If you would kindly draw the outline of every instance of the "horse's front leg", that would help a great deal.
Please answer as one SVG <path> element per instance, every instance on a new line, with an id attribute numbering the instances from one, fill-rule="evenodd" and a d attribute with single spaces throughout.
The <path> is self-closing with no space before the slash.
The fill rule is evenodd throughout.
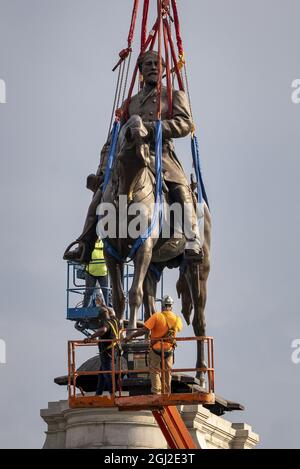
<path id="1" fill-rule="evenodd" d="M 144 320 L 146 321 L 152 315 L 156 312 L 156 296 L 157 290 L 158 280 L 152 272 L 148 269 L 147 273 L 144 280 L 143 289 L 143 293 L 144 315 Z"/>
<path id="2" fill-rule="evenodd" d="M 116 261 L 116 259 L 106 253 L 105 254 L 105 258 L 109 273 L 111 282 L 112 292 L 112 302 L 116 315 L 119 320 L 122 320 L 124 312 L 125 306 L 125 297 L 123 289 L 123 285 L 122 281 L 123 277 L 123 264 Z"/>
<path id="3" fill-rule="evenodd" d="M 129 292 L 130 317 L 129 324 L 129 329 L 136 329 L 137 325 L 137 315 L 140 307 L 141 307 L 143 299 L 143 286 L 144 280 L 148 270 L 151 260 L 152 254 L 153 242 L 151 238 L 148 238 L 145 242 L 139 249 L 136 254 L 134 260 L 134 275 L 132 285 Z"/>

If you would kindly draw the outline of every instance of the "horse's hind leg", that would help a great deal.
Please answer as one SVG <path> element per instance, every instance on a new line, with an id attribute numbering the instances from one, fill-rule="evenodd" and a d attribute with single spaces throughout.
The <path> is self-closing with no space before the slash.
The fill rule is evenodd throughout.
<path id="1" fill-rule="evenodd" d="M 176 287 L 178 298 L 180 298 L 182 307 L 181 308 L 181 312 L 188 326 L 189 324 L 190 326 L 190 320 L 193 307 L 190 290 L 185 273 L 181 272 L 178 280 L 176 284 Z"/>
<path id="2" fill-rule="evenodd" d="M 116 315 L 119 320 L 123 319 L 124 310 L 125 306 L 125 298 L 122 281 L 123 275 L 123 264 L 118 262 L 111 256 L 106 254 L 105 258 L 109 273 L 111 281 L 112 293 L 112 300 L 113 308 L 115 311 Z"/>
<path id="3" fill-rule="evenodd" d="M 194 308 L 193 329 L 196 336 L 206 336 L 206 331 L 205 308 L 207 296 L 207 289 L 206 285 L 208 277 L 201 272 L 201 266 L 194 264 L 189 266 L 186 273 Z M 196 368 L 206 368 L 204 341 L 197 341 L 197 357 Z M 196 375 L 200 380 L 201 387 L 205 385 L 204 373 L 197 371 Z"/>
<path id="4" fill-rule="evenodd" d="M 198 311 L 197 313 L 195 309 L 193 321 L 193 327 L 196 336 L 200 336 L 204 337 L 206 334 L 206 326 L 205 315 L 204 313 L 207 295 L 206 281 L 200 281 L 200 293 Z M 205 345 L 203 341 L 197 341 L 197 368 L 206 368 L 207 366 L 205 359 Z M 200 380 L 201 387 L 205 385 L 205 380 L 203 372 L 197 372 L 197 376 Z"/>
<path id="5" fill-rule="evenodd" d="M 188 269 L 193 277 L 190 283 L 191 287 L 190 288 L 194 308 L 193 327 L 196 336 L 206 336 L 206 328 L 205 311 L 207 296 L 207 282 L 210 270 L 210 252 L 211 230 L 211 222 L 209 210 L 205 204 L 204 212 L 205 214 L 204 237 L 204 246 L 203 244 L 204 259 L 200 265 L 190 265 Z M 197 368 L 206 368 L 207 366 L 205 359 L 205 346 L 204 342 L 197 341 Z M 200 380 L 200 385 L 205 386 L 204 372 L 197 372 L 197 376 Z"/>

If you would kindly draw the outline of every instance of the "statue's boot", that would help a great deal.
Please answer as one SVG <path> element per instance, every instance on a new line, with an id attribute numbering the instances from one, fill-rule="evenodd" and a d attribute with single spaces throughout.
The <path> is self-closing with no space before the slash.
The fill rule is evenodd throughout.
<path id="1" fill-rule="evenodd" d="M 195 249 L 185 249 L 184 256 L 184 258 L 187 262 L 192 263 L 202 263 L 204 258 L 204 254 L 202 249 L 200 247 L 200 251 L 199 252 L 197 248 Z"/>
<path id="2" fill-rule="evenodd" d="M 204 255 L 202 250 L 199 230 L 197 221 L 197 217 L 191 190 L 189 187 L 182 184 L 170 183 L 168 185 L 170 196 L 174 202 L 180 203 L 182 210 L 182 214 L 183 216 L 181 221 L 182 225 L 182 230 L 184 233 L 186 240 L 184 255 L 185 260 L 188 262 L 202 263 Z"/>

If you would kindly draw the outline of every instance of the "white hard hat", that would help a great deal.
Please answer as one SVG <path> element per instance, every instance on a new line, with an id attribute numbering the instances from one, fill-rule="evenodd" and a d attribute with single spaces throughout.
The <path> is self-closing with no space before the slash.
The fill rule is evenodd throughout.
<path id="1" fill-rule="evenodd" d="M 174 302 L 172 298 L 168 295 L 167 295 L 163 297 L 162 304 L 163 307 L 168 306 L 166 305 L 172 306 Z"/>

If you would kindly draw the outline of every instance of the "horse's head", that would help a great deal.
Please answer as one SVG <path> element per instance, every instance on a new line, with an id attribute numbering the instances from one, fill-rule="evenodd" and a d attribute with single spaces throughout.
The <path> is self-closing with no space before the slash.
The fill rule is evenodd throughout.
<path id="1" fill-rule="evenodd" d="M 147 141 L 148 132 L 140 116 L 138 115 L 132 115 L 122 127 L 120 132 L 118 144 L 118 157 L 119 161 L 126 165 L 136 165 L 138 162 L 138 166 L 148 166 L 150 159 L 150 154 L 149 145 Z M 134 161 L 135 157 L 138 160 Z"/>
<path id="2" fill-rule="evenodd" d="M 133 115 L 129 119 L 121 128 L 118 139 L 117 158 L 116 164 L 113 171 L 112 184 L 115 199 L 118 194 L 126 194 L 129 201 L 132 201 L 134 191 L 139 190 L 145 187 L 150 191 L 150 179 L 148 182 L 148 169 L 150 166 L 150 152 L 148 140 L 148 132 L 142 121 L 141 117 L 137 115 Z"/>

